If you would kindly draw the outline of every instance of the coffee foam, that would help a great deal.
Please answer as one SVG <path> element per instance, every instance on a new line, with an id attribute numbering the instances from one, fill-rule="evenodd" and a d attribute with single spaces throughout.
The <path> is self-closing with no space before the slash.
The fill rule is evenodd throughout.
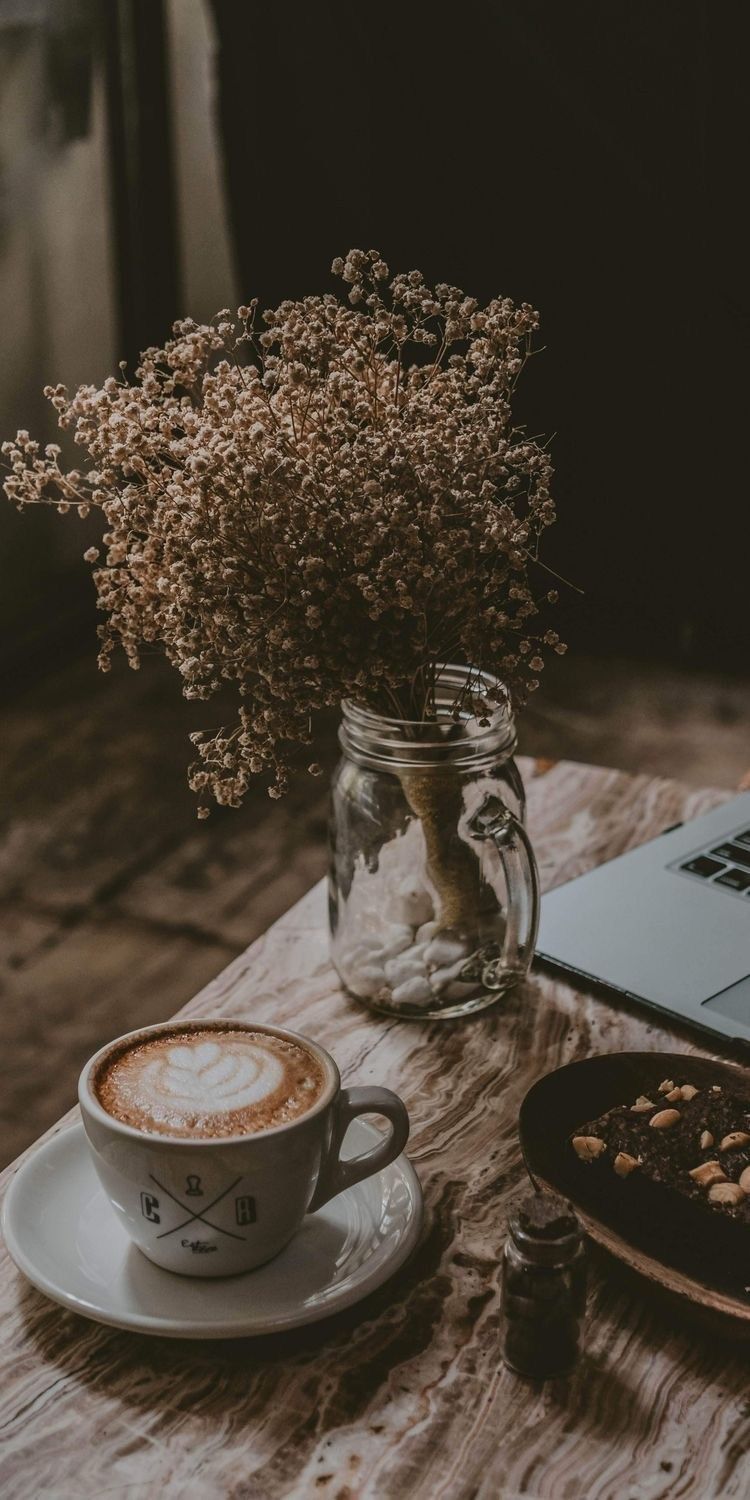
<path id="1" fill-rule="evenodd" d="M 234 1028 L 198 1028 L 135 1040 L 105 1058 L 94 1081 L 94 1091 L 103 1109 L 121 1121 L 143 1131 L 198 1138 L 212 1138 L 254 1132 L 291 1121 L 311 1109 L 322 1094 L 325 1083 L 324 1072 L 316 1058 L 302 1046 L 266 1033 Z"/>

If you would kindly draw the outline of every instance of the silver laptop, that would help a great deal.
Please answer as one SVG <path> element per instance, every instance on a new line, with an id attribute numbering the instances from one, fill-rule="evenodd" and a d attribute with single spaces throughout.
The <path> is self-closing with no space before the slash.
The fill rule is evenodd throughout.
<path id="1" fill-rule="evenodd" d="M 680 1019 L 745 1044 L 750 1043 L 750 791 L 707 814 L 679 826 L 542 896 L 538 957 L 573 974 L 601 983 Z"/>

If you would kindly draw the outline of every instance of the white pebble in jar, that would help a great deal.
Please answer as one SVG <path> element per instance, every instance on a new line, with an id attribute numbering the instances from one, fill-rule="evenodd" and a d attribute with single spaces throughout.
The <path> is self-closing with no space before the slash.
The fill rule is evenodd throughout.
<path id="1" fill-rule="evenodd" d="M 342 951 L 340 958 L 342 967 L 348 969 L 375 961 L 375 955 L 380 953 L 380 946 L 376 939 L 363 939 Z"/>
<path id="2" fill-rule="evenodd" d="M 348 982 L 353 990 L 364 997 L 373 997 L 385 986 L 385 975 L 384 970 L 380 965 L 372 964 L 362 964 L 352 969 Z"/>
<path id="3" fill-rule="evenodd" d="M 385 975 L 389 984 L 394 988 L 408 980 L 417 977 L 426 977 L 425 965 L 421 958 L 413 956 L 413 950 L 409 949 L 395 958 L 388 960 L 385 964 Z"/>
<path id="4" fill-rule="evenodd" d="M 425 959 L 428 964 L 438 967 L 444 967 L 466 959 L 468 952 L 467 946 L 462 940 L 440 936 L 436 936 L 429 944 L 425 952 Z"/>
<path id="5" fill-rule="evenodd" d="M 426 978 L 415 977 L 406 981 L 395 989 L 392 994 L 392 999 L 395 1004 L 405 1004 L 422 1005 L 426 1004 L 434 999 L 433 992 Z"/>
<path id="6" fill-rule="evenodd" d="M 440 993 L 440 998 L 444 1001 L 454 1004 L 467 999 L 476 994 L 478 987 L 476 983 L 466 983 L 458 981 L 453 981 L 446 986 Z"/>
<path id="7" fill-rule="evenodd" d="M 393 924 L 383 930 L 379 956 L 383 961 L 396 956 L 412 945 L 413 941 L 413 933 L 411 927 L 401 924 Z"/>
<path id="8" fill-rule="evenodd" d="M 465 963 L 465 954 L 455 963 L 435 969 L 430 973 L 430 982 L 434 990 L 438 992 L 453 981 L 457 979 Z"/>
<path id="9" fill-rule="evenodd" d="M 433 916 L 433 904 L 431 896 L 419 878 L 408 878 L 400 883 L 388 904 L 388 915 L 395 921 L 416 926 L 430 921 Z"/>

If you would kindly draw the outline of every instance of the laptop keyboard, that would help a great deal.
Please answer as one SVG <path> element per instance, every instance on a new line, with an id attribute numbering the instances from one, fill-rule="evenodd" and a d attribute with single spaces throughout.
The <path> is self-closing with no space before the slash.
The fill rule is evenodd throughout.
<path id="1" fill-rule="evenodd" d="M 684 861 L 673 867 L 690 876 L 740 896 L 750 899 L 750 827 L 733 833 L 721 842 L 713 842 Z"/>

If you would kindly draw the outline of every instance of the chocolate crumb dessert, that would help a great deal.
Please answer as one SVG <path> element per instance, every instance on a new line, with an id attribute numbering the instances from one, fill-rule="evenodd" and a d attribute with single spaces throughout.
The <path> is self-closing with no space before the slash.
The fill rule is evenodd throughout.
<path id="1" fill-rule="evenodd" d="M 621 1181 L 623 1194 L 628 1191 L 628 1179 L 637 1175 L 676 1191 L 713 1211 L 750 1226 L 750 1101 L 731 1096 L 719 1085 L 699 1088 L 687 1080 L 664 1079 L 657 1089 L 646 1091 L 628 1103 L 617 1105 L 597 1119 L 582 1125 L 571 1137 L 571 1148 L 582 1162 Z"/>

